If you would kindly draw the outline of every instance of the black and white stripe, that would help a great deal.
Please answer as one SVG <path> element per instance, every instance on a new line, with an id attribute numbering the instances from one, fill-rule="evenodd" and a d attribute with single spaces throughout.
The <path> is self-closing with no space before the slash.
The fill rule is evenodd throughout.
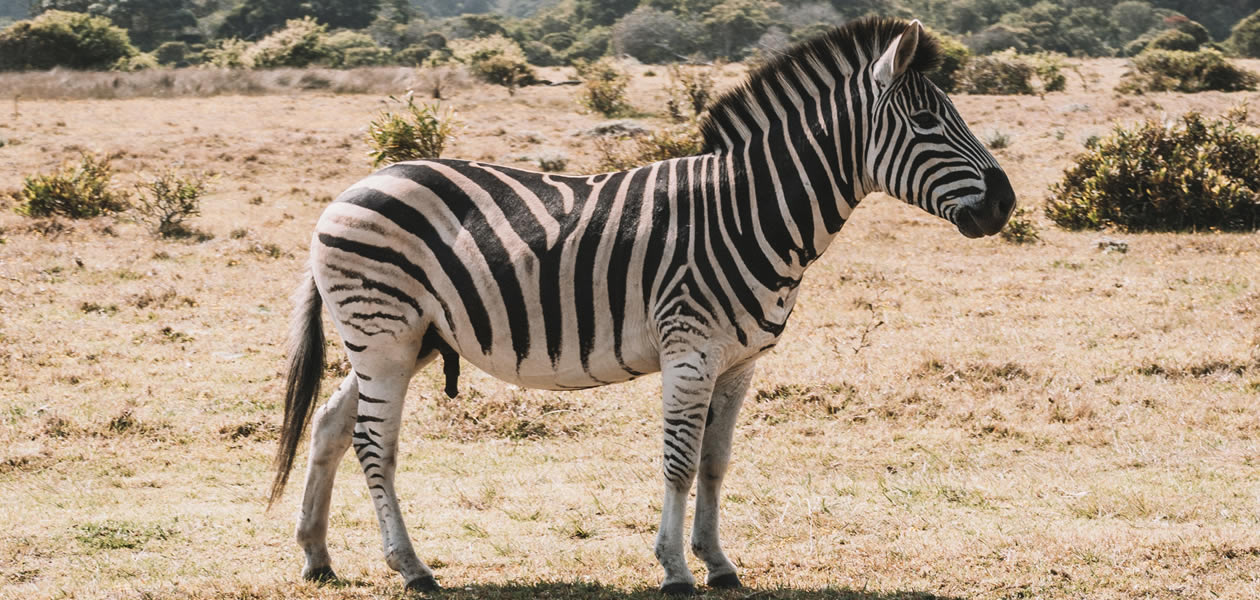
<path id="1" fill-rule="evenodd" d="M 307 577 L 331 577 L 324 538 L 334 462 L 352 444 L 363 467 L 381 523 L 387 560 L 416 588 L 436 585 L 427 566 L 414 557 L 393 492 L 394 458 L 403 397 L 411 375 L 440 354 L 447 366 L 448 392 L 454 394 L 459 357 L 502 379 L 528 387 L 580 390 L 663 371 L 665 500 L 657 548 L 668 591 L 687 591 L 695 584 L 681 552 L 684 502 L 697 473 L 701 473 L 692 546 L 708 566 L 710 585 L 739 585 L 717 541 L 717 495 L 728 459 L 731 430 L 757 357 L 776 344 L 794 305 L 802 275 L 846 222 L 861 197 L 883 190 L 953 222 L 970 238 L 1000 230 L 1015 201 L 1006 178 L 945 97 L 922 73 L 936 58 L 936 44 L 916 23 L 866 18 L 799 47 L 755 72 L 747 83 L 716 101 L 703 124 L 705 153 L 625 171 L 588 176 L 558 176 L 459 159 L 392 164 L 348 189 L 322 214 L 312 241 L 311 280 L 303 289 L 275 497 L 281 489 L 310 405 L 315 344 L 303 344 L 318 326 L 321 299 L 327 305 L 355 370 L 317 417 L 298 536 L 307 552 Z"/>

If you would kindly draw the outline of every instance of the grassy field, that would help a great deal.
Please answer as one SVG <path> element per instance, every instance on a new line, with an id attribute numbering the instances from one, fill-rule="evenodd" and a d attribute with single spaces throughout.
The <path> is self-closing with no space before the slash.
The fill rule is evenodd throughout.
<path id="1" fill-rule="evenodd" d="M 780 349 L 762 360 L 736 434 L 735 457 L 725 488 L 722 539 L 750 589 L 716 597 L 884 600 L 942 598 L 1256 598 L 1260 587 L 1260 234 L 1115 235 L 1128 252 L 1100 251 L 1100 234 L 1059 232 L 1039 216 L 1048 188 L 1086 139 L 1118 124 L 1200 110 L 1215 115 L 1259 93 L 1119 97 L 1110 92 L 1124 63 L 1102 59 L 1081 64 L 1067 92 L 1038 97 L 954 97 L 960 111 L 982 137 L 1009 136 L 1009 147 L 995 152 L 1042 231 L 1038 245 L 965 240 L 948 224 L 883 196 L 868 198 L 806 281 Z M 158 241 L 127 220 L 35 221 L 0 208 L 0 598 L 370 598 L 402 595 L 402 581 L 384 565 L 374 513 L 356 463 L 345 460 L 334 496 L 329 543 L 342 584 L 322 587 L 300 582 L 301 553 L 292 536 L 300 483 L 269 513 L 264 501 L 279 420 L 289 292 L 299 279 L 312 226 L 330 197 L 368 172 L 364 131 L 384 96 L 288 91 L 272 95 L 22 101 L 0 111 L 0 195 L 19 190 L 23 178 L 90 150 L 112 156 L 123 188 L 168 165 L 217 174 L 197 227 L 215 237 L 203 242 Z M 662 574 L 651 552 L 661 496 L 658 377 L 582 393 L 528 392 L 468 371 L 458 400 L 446 400 L 435 366 L 414 380 L 403 433 L 398 491 L 416 547 L 453 598 L 650 598 Z M 444 94 L 466 125 L 446 155 L 528 166 L 543 153 L 567 154 L 569 173 L 593 169 L 593 139 L 575 134 L 601 120 L 578 109 L 572 87 L 534 87 L 517 92 L 465 83 Z M 666 77 L 638 68 L 631 100 L 649 126 L 663 124 Z M 347 367 L 330 339 L 329 383 Z M 737 82 L 743 67 L 730 65 L 721 85 Z"/>

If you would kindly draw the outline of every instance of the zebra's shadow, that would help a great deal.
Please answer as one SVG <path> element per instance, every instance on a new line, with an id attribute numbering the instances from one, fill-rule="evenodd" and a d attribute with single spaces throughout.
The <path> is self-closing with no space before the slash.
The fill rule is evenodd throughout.
<path id="1" fill-rule="evenodd" d="M 446 600 L 523 600 L 540 598 L 554 600 L 657 600 L 677 597 L 663 595 L 654 587 L 628 589 L 587 582 L 542 581 L 534 582 L 483 584 L 444 588 L 437 593 L 411 596 L 416 598 L 425 597 Z M 712 590 L 701 587 L 696 595 L 682 598 L 710 598 L 720 600 L 952 600 L 964 600 L 960 597 L 939 595 L 923 591 L 904 591 L 878 592 L 842 587 L 806 588 L 753 586 L 735 590 Z"/>

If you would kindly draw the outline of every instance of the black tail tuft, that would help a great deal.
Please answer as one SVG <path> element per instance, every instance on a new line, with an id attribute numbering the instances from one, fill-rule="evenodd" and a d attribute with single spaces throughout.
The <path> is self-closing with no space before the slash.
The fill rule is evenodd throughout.
<path id="1" fill-rule="evenodd" d="M 298 445 L 311 416 L 311 408 L 319 393 L 324 363 L 325 341 L 321 317 L 322 301 L 312 275 L 308 273 L 294 295 L 295 304 L 290 331 L 289 346 L 289 365 L 282 426 L 279 447 L 275 460 L 276 475 L 271 487 L 268 504 L 269 508 L 281 497 L 292 467 Z"/>

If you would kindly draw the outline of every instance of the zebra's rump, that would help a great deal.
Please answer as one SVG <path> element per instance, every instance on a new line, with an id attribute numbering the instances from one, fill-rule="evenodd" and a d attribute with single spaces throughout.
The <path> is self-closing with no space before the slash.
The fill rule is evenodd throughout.
<path id="1" fill-rule="evenodd" d="M 628 193 L 630 189 L 653 189 L 656 168 L 586 177 L 562 177 L 464 161 L 425 161 L 392 165 L 355 184 L 326 209 L 316 228 L 312 257 L 316 280 L 346 343 L 368 348 L 377 345 L 416 345 L 431 326 L 461 356 L 496 377 L 525 386 L 558 389 L 582 388 L 627 380 L 659 369 L 659 359 L 650 324 L 651 288 L 663 268 L 660 244 L 647 243 L 668 225 L 668 211 L 655 209 L 654 194 Z"/>

